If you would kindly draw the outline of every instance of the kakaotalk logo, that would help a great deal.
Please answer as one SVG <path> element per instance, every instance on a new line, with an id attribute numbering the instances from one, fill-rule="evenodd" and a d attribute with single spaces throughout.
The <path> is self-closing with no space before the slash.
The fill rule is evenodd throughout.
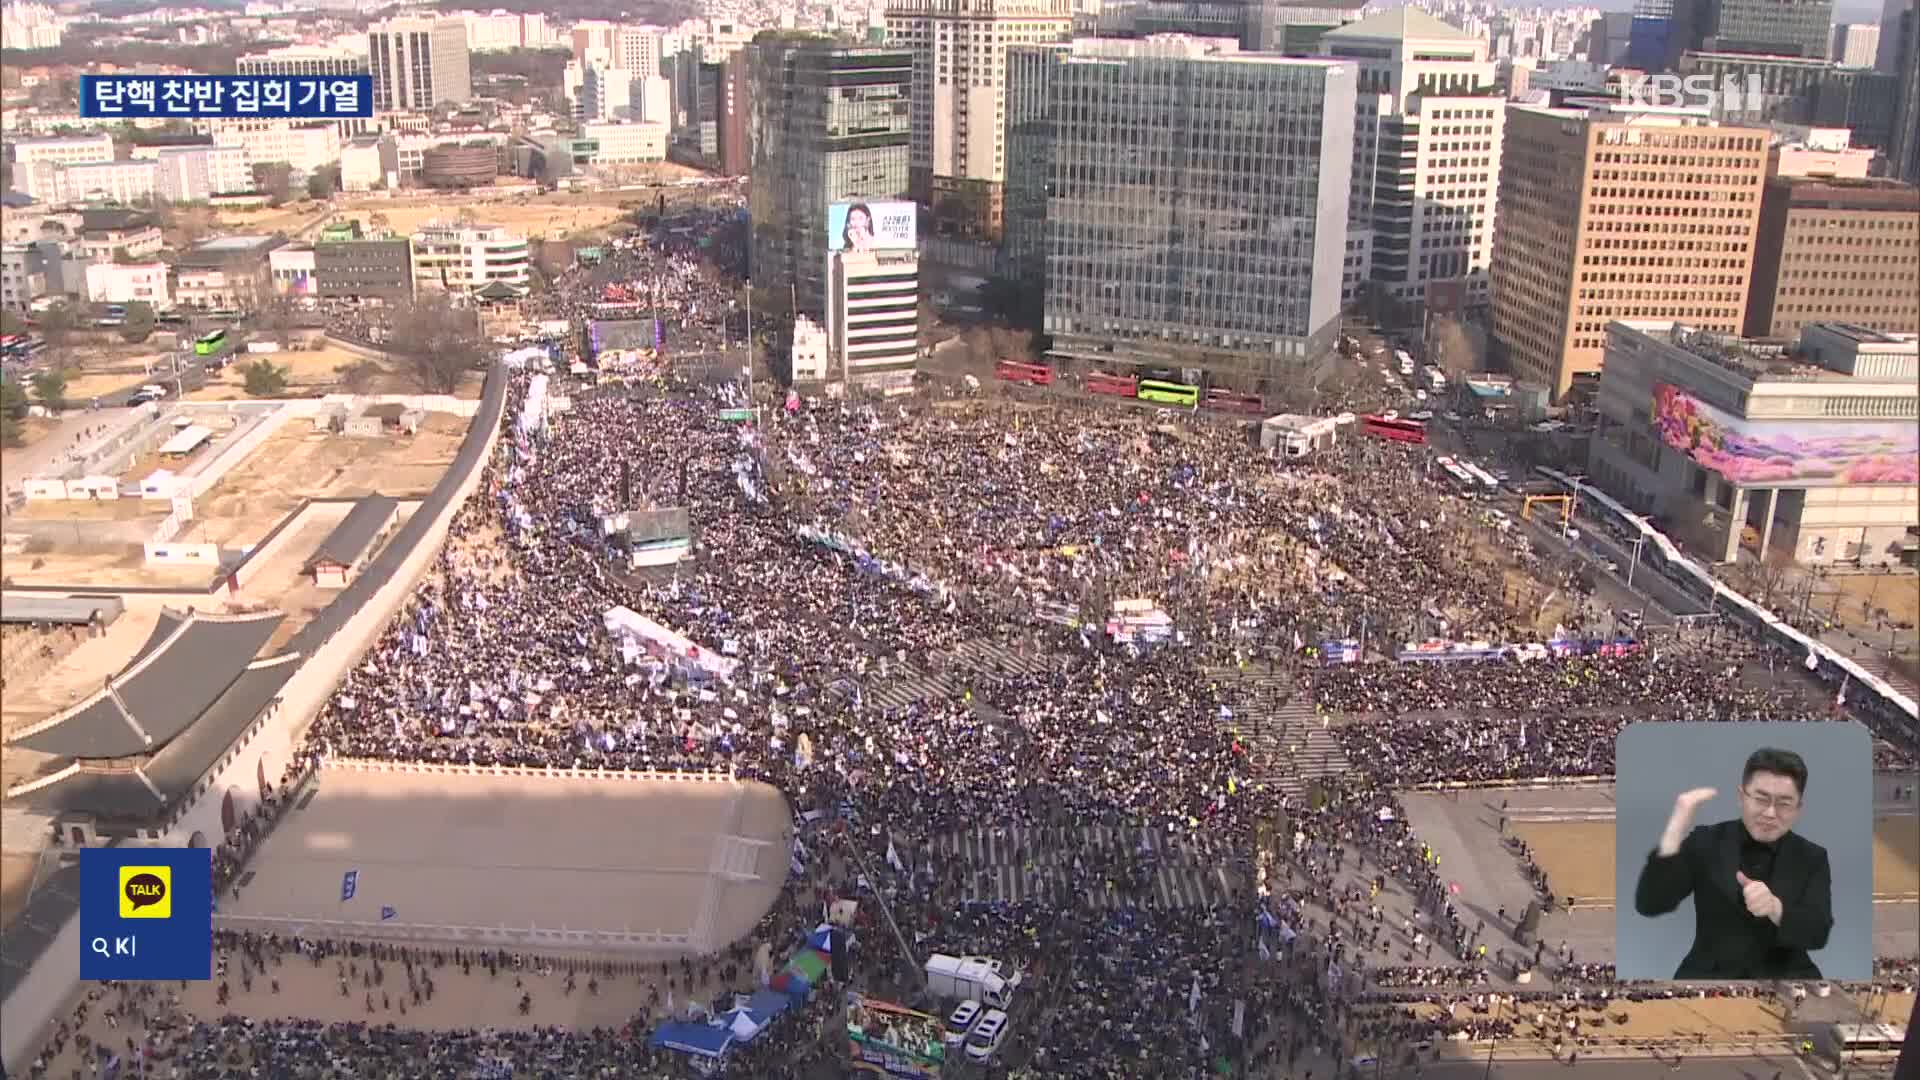
<path id="1" fill-rule="evenodd" d="M 166 919 L 171 917 L 171 866 L 123 866 L 119 868 L 119 917 L 123 919 Z"/>

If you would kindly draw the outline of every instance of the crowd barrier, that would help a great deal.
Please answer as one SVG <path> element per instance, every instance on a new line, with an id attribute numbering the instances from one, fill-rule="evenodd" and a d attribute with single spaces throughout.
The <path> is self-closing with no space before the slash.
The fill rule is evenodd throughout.
<path id="1" fill-rule="evenodd" d="M 1537 790 L 1557 788 L 1600 785 L 1611 786 L 1616 781 L 1612 775 L 1584 775 L 1580 776 L 1538 778 L 1525 780 L 1505 779 L 1470 781 L 1432 781 L 1408 786 L 1407 790 L 1426 792 L 1445 792 L 1469 790 Z"/>
<path id="2" fill-rule="evenodd" d="M 666 781 L 701 783 L 738 783 L 738 778 L 732 770 L 614 770 L 437 763 L 351 758 L 327 758 L 322 761 L 322 769 L 367 772 L 423 774 L 449 776 L 484 776 L 578 780 Z"/>
<path id="3" fill-rule="evenodd" d="M 659 931 L 599 931 L 558 928 L 411 923 L 392 921 L 363 921 L 215 914 L 215 930 L 271 934 L 308 939 L 332 938 L 343 940 L 397 942 L 461 946 L 594 952 L 608 951 L 681 953 L 692 950 L 690 934 Z"/>

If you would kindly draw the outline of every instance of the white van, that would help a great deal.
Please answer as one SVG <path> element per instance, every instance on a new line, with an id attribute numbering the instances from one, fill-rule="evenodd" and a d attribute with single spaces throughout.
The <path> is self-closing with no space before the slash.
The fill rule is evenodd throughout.
<path id="1" fill-rule="evenodd" d="M 942 1041 L 949 1047 L 958 1047 L 964 1044 L 983 1016 L 983 1007 L 978 1000 L 968 1000 L 960 1003 L 948 1017 Z"/>
<path id="2" fill-rule="evenodd" d="M 965 1051 L 969 1060 L 982 1063 L 989 1061 L 1005 1041 L 1008 1024 L 1007 1014 L 1001 1010 L 995 1009 L 987 1012 L 966 1040 Z"/>

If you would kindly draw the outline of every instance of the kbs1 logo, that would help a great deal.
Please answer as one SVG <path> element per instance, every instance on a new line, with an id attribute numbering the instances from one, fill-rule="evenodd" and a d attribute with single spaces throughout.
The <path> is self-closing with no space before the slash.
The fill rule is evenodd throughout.
<path id="1" fill-rule="evenodd" d="M 1652 108 L 1704 108 L 1716 117 L 1759 115 L 1765 111 L 1766 103 L 1762 77 L 1758 74 L 1718 77 L 1705 74 L 1647 74 L 1625 78 L 1621 84 L 1624 101 L 1629 105 Z"/>
<path id="2" fill-rule="evenodd" d="M 122 866 L 118 868 L 120 885 L 119 905 L 119 917 L 125 919 L 169 919 L 172 913 L 171 894 L 172 869 L 168 866 Z"/>

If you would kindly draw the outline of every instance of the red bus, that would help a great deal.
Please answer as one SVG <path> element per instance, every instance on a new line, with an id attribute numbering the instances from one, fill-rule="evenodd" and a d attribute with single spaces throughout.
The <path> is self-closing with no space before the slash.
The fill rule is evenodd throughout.
<path id="1" fill-rule="evenodd" d="M 1425 426 L 1422 422 L 1399 418 L 1388 418 L 1372 415 L 1361 417 L 1361 429 L 1364 433 L 1387 440 L 1415 444 L 1425 444 L 1427 440 Z"/>
<path id="2" fill-rule="evenodd" d="M 1266 412 L 1263 399 L 1257 395 L 1239 393 L 1223 388 L 1213 388 L 1208 390 L 1203 404 L 1209 408 L 1252 415 L 1261 415 Z"/>
<path id="3" fill-rule="evenodd" d="M 1001 380 L 1025 383 L 1038 386 L 1050 385 L 1053 381 L 1054 375 L 1052 369 L 1044 365 L 1031 364 L 1010 360 L 1001 360 L 996 367 L 996 377 Z"/>
<path id="4" fill-rule="evenodd" d="M 1131 397 L 1137 396 L 1138 377 L 1098 372 L 1086 374 L 1083 381 L 1085 389 L 1092 393 Z"/>

